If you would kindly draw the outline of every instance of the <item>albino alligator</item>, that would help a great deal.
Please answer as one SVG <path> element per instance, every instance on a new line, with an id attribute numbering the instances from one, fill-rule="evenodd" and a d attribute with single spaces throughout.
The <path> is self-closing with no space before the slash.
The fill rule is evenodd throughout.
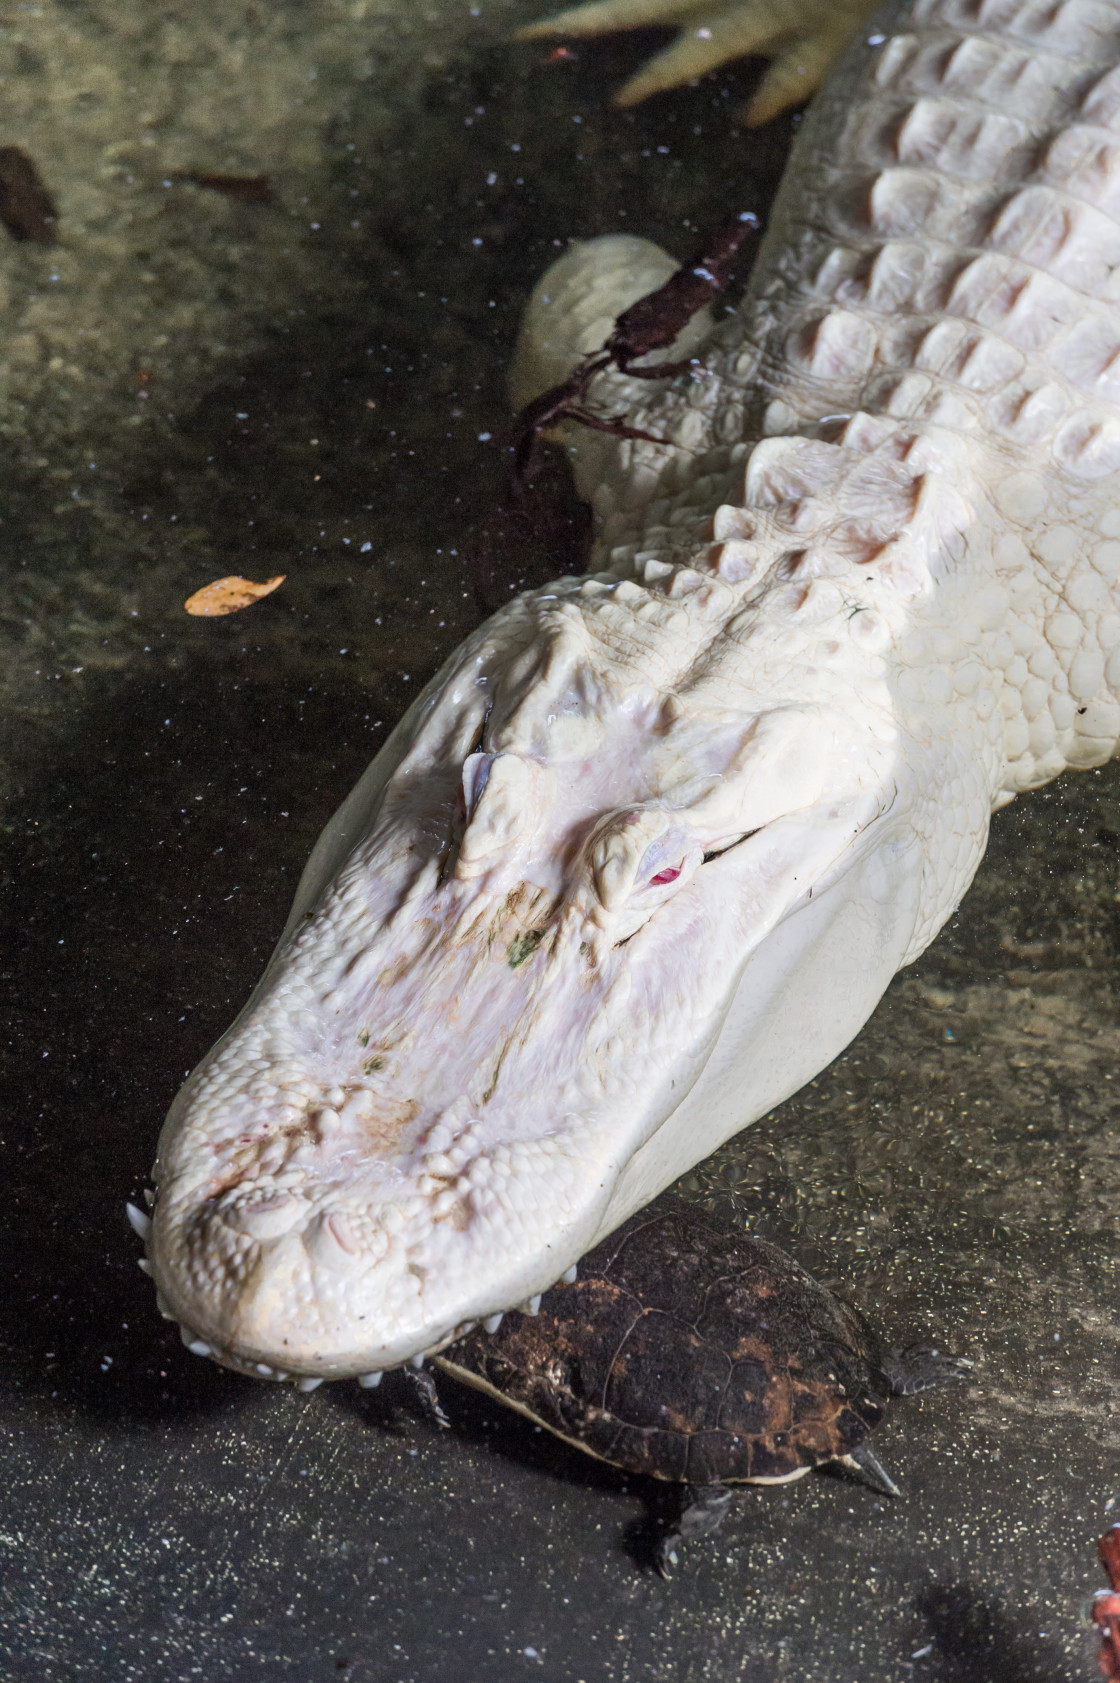
<path id="1" fill-rule="evenodd" d="M 411 708 L 316 846 L 279 949 L 244 1014 L 183 1087 L 162 1134 L 147 1265 L 190 1346 L 244 1372 L 300 1380 L 378 1374 L 543 1291 L 589 1247 L 679 1174 L 817 1072 L 861 1026 L 896 970 L 919 954 L 956 905 L 982 856 L 991 809 L 1069 766 L 1104 762 L 1120 726 L 1120 0 L 910 0 L 883 13 L 846 55 L 805 123 L 745 303 L 705 343 L 692 377 L 625 391 L 632 423 L 669 444 L 583 435 L 576 468 L 598 519 L 593 570 L 517 599 L 470 637 Z M 538 390 L 574 361 L 589 314 L 609 317 L 666 270 L 616 289 L 619 243 L 577 249 L 537 297 Z"/>

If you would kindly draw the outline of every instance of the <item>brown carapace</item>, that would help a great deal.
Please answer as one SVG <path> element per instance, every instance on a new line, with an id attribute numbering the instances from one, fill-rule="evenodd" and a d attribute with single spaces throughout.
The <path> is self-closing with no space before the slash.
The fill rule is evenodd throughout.
<path id="1" fill-rule="evenodd" d="M 898 1492 L 863 1440 L 881 1421 L 892 1399 L 965 1377 L 970 1364 L 926 1347 L 886 1350 L 856 1312 L 839 1301 L 781 1250 L 713 1219 L 693 1204 L 664 1195 L 583 1258 L 577 1279 L 544 1293 L 536 1315 L 513 1311 L 493 1333 L 478 1328 L 434 1359 L 445 1372 L 492 1395 L 587 1453 L 619 1467 L 686 1487 L 680 1525 L 661 1540 L 656 1562 L 663 1573 L 675 1564 L 681 1540 L 713 1530 L 727 1512 L 733 1483 L 790 1481 L 827 1462 L 840 1462 L 886 1495 Z"/>

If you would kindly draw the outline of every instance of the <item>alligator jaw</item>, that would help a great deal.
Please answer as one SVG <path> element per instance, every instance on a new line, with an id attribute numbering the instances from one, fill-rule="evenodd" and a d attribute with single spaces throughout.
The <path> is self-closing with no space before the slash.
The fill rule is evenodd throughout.
<path id="1" fill-rule="evenodd" d="M 556 615 L 573 631 L 555 590 L 517 603 L 463 650 L 385 749 L 388 776 L 374 767 L 363 838 L 313 907 L 302 911 L 245 1013 L 182 1089 L 161 1137 L 149 1261 L 167 1313 L 185 1325 L 184 1339 L 238 1370 L 275 1377 L 368 1375 L 441 1346 L 462 1326 L 532 1299 L 648 1196 L 819 1068 L 852 1035 L 905 955 L 914 927 L 921 850 L 904 845 L 913 817 L 899 791 L 890 710 L 872 708 L 858 724 L 807 699 L 714 718 L 705 668 L 666 716 L 663 695 L 627 675 L 588 694 L 591 667 L 557 658 Z M 578 591 L 577 642 L 620 608 L 603 585 Z M 514 658 L 529 619 L 554 656 L 529 671 Z M 729 1058 L 728 1035 L 735 1041 L 733 1091 L 715 1091 Z M 687 1098 L 711 1057 L 707 1100 Z M 519 672 L 502 700 L 499 672 Z M 319 891 L 319 868 L 296 909 Z"/>
<path id="2" fill-rule="evenodd" d="M 717 1039 L 745 959 L 753 988 L 768 970 L 767 943 L 798 904 L 812 916 L 807 884 L 831 877 L 872 816 L 850 810 L 775 823 L 705 869 L 703 882 L 681 893 L 656 932 L 644 927 L 620 949 L 571 916 L 512 972 L 509 955 L 517 936 L 461 971 L 433 1008 L 416 1057 L 439 1062 L 429 1039 L 461 988 L 489 983 L 489 1003 L 520 988 L 525 1009 L 510 1008 L 494 1050 L 462 1066 L 463 1080 L 440 1083 L 410 1117 L 391 1094 L 417 1081 L 416 1063 L 378 1093 L 376 1080 L 363 1084 L 357 1055 L 345 1075 L 327 1068 L 295 1028 L 286 1067 L 270 1066 L 266 1083 L 253 1089 L 257 1052 L 278 1042 L 277 1001 L 284 997 L 286 975 L 181 1095 L 186 1130 L 161 1149 L 160 1186 L 149 1257 L 168 1311 L 218 1360 L 246 1372 L 337 1377 L 380 1370 L 441 1346 L 461 1327 L 513 1306 L 546 1289 L 633 1205 L 695 1158 L 700 1129 L 726 1131 L 715 1116 L 696 1124 L 678 1112 Z M 789 1035 L 781 1036 L 781 1057 L 771 1031 L 759 1046 L 757 1083 L 741 1075 L 732 1129 L 769 1106 L 788 1086 Z M 269 1113 L 262 1086 L 278 1087 L 305 1106 L 294 1124 L 292 1102 Z M 822 1042 L 799 1027 L 793 1039 L 816 1069 Z M 358 1053 L 354 1022 L 372 1013 L 362 1004 L 341 1009 Z M 244 1096 L 229 1092 L 236 1068 L 249 1071 Z M 211 1129 L 207 1154 L 198 1152 L 200 1127 Z M 665 974 L 666 947 L 676 960 Z"/>

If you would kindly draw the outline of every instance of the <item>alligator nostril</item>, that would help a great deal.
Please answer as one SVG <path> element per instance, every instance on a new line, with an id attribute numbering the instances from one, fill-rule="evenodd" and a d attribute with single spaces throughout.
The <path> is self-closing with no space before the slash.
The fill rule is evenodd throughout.
<path id="1" fill-rule="evenodd" d="M 334 1213 L 326 1217 L 324 1225 L 342 1249 L 352 1256 L 360 1255 L 360 1245 L 350 1225 L 342 1213 Z"/>
<path id="2" fill-rule="evenodd" d="M 303 1201 L 287 1193 L 280 1193 L 239 1204 L 225 1211 L 225 1220 L 232 1226 L 250 1237 L 261 1240 L 277 1237 L 291 1230 L 305 1214 L 306 1206 Z"/>
<path id="3" fill-rule="evenodd" d="M 312 1260 L 337 1273 L 352 1273 L 365 1266 L 369 1256 L 351 1222 L 343 1212 L 335 1211 L 320 1218 L 304 1236 L 304 1244 Z"/>

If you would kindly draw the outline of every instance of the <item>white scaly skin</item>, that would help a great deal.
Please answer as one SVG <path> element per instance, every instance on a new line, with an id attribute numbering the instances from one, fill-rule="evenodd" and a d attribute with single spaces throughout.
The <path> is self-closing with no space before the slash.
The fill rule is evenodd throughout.
<path id="1" fill-rule="evenodd" d="M 185 1338 L 241 1370 L 314 1379 L 378 1372 L 547 1287 L 589 1246 L 671 1179 L 824 1066 L 864 1021 L 895 970 L 918 954 L 954 908 L 982 856 L 991 807 L 1063 769 L 1107 759 L 1120 724 L 1120 70 L 1120 0 L 920 0 L 879 15 L 880 45 L 856 44 L 806 122 L 747 301 L 704 351 L 697 378 L 638 392 L 633 423 L 672 441 L 665 446 L 581 436 L 576 465 L 598 514 L 597 573 L 519 598 L 470 638 L 418 700 L 318 844 L 280 948 L 248 1008 L 181 1091 L 161 1137 L 149 1267 Z M 579 253 L 552 319 L 578 323 Z"/>

